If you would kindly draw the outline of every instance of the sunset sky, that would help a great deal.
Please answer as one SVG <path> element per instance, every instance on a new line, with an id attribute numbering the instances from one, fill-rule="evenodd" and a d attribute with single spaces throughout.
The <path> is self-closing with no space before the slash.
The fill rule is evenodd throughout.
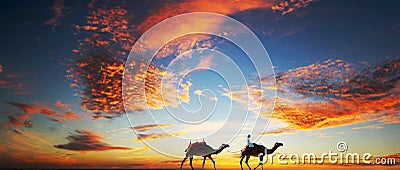
<path id="1" fill-rule="evenodd" d="M 214 156 L 218 168 L 239 168 L 240 150 L 245 146 L 247 134 L 252 134 L 252 141 L 271 148 L 276 141 L 285 144 L 275 152 L 283 154 L 298 153 L 313 153 L 320 155 L 329 151 L 337 151 L 336 144 L 343 140 L 348 146 L 347 152 L 370 153 L 375 157 L 391 157 L 400 162 L 400 92 L 400 15 L 398 11 L 399 2 L 392 0 L 385 1 L 353 0 L 346 1 L 330 0 L 296 0 L 212 1 L 204 0 L 184 1 L 160 0 L 138 1 L 80 1 L 48 0 L 44 1 L 3 1 L 0 9 L 2 42 L 0 64 L 0 168 L 178 168 L 189 143 L 205 140 L 212 148 L 217 148 L 223 143 L 230 144 L 229 148 Z M 399 166 L 354 165 L 353 168 L 395 168 Z M 321 165 L 307 165 L 317 168 L 341 167 L 339 165 L 325 164 Z M 200 169 L 202 158 L 195 157 L 194 167 Z M 300 165 L 274 166 L 275 168 L 304 167 Z M 257 163 L 257 158 L 252 157 L 250 161 L 253 168 Z M 205 167 L 212 168 L 212 163 L 208 160 Z M 204 12 L 190 15 L 180 15 L 192 12 Z M 183 167 L 189 168 L 188 161 Z"/>

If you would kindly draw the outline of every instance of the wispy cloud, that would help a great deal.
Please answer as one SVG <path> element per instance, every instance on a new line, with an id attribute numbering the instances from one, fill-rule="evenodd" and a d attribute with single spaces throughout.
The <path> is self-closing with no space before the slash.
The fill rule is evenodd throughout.
<path id="1" fill-rule="evenodd" d="M 76 161 L 67 155 L 54 152 L 54 150 L 51 150 L 52 146 L 53 145 L 49 142 L 49 138 L 43 138 L 43 134 L 39 134 L 33 131 L 24 131 L 20 129 L 15 128 L 10 131 L 12 133 L 6 133 L 7 137 L 11 138 L 12 141 L 9 143 L 7 143 L 7 149 L 12 151 L 10 154 L 11 157 L 20 162 L 19 166 L 25 163 L 33 164 L 31 163 L 38 163 L 44 165 L 71 165 L 72 163 L 76 163 Z"/>
<path id="2" fill-rule="evenodd" d="M 144 131 L 151 130 L 153 129 L 166 127 L 173 126 L 172 124 L 149 124 L 147 125 L 142 125 L 133 127 L 134 130 L 135 128 L 135 130 L 143 132 Z"/>
<path id="3" fill-rule="evenodd" d="M 20 79 L 27 76 L 20 73 L 16 73 L 11 71 L 2 65 L 0 65 L 0 89 L 9 89 L 12 93 L 21 95 L 32 94 L 32 92 L 27 89 L 26 84 Z"/>
<path id="4" fill-rule="evenodd" d="M 54 4 L 51 8 L 53 15 L 54 16 L 50 19 L 44 22 L 45 25 L 49 25 L 52 26 L 53 30 L 62 23 L 61 22 L 60 20 L 67 14 L 68 7 L 67 9 L 65 6 L 64 0 L 55 0 L 54 3 Z"/>
<path id="5" fill-rule="evenodd" d="M 307 136 L 314 136 L 318 138 L 331 138 L 334 136 L 331 136 L 325 133 L 319 132 L 309 132 L 308 131 Z"/>
<path id="6" fill-rule="evenodd" d="M 16 118 L 21 118 L 19 117 L 25 118 L 25 116 L 19 116 L 18 114 L 14 116 L 8 116 L 8 121 L 6 122 L 0 122 L 0 127 L 8 127 L 23 126 L 27 128 L 31 128 L 33 125 L 31 121 L 30 120 L 26 120 L 22 121 Z M 27 119 L 30 117 L 26 118 Z"/>
<path id="7" fill-rule="evenodd" d="M 380 129 L 384 128 L 384 127 L 378 124 L 371 124 L 373 125 L 368 125 L 356 127 L 352 128 L 352 130 L 356 130 L 367 129 Z"/>
<path id="8" fill-rule="evenodd" d="M 128 147 L 114 146 L 110 145 L 101 141 L 101 140 L 105 139 L 101 137 L 92 132 L 77 129 L 76 131 L 75 129 L 75 133 L 72 133 L 66 138 L 69 142 L 65 144 L 54 145 L 56 148 L 69 150 L 85 152 L 90 151 L 97 151 L 116 150 L 131 150 L 133 149 Z"/>
<path id="9" fill-rule="evenodd" d="M 13 132 L 17 134 L 22 135 L 24 134 L 21 130 L 17 129 L 12 129 Z"/>
<path id="10" fill-rule="evenodd" d="M 71 106 L 72 105 L 68 104 L 61 102 L 63 101 L 57 100 L 55 104 L 54 103 L 55 106 L 60 108 L 64 110 L 69 110 L 67 109 L 71 108 Z"/>
<path id="11" fill-rule="evenodd" d="M 168 137 L 179 136 L 185 133 L 183 132 L 164 132 L 160 133 L 152 133 L 146 134 L 142 133 L 136 134 L 138 135 L 138 139 L 137 137 L 136 141 L 147 140 L 152 140 L 160 138 L 164 138 Z"/>
<path id="12" fill-rule="evenodd" d="M 287 134 L 295 134 L 296 132 L 296 130 L 295 129 L 287 128 L 277 128 L 279 129 L 275 129 L 261 133 L 260 135 L 266 136 L 268 135 L 272 135 Z"/>
<path id="13" fill-rule="evenodd" d="M 0 144 L 0 151 L 4 151 L 8 150 L 7 146 L 3 144 Z"/>
<path id="14" fill-rule="evenodd" d="M 20 145 L 17 147 L 22 147 L 31 146 L 36 148 L 40 148 L 42 144 L 43 145 L 51 145 L 49 141 L 41 137 L 41 136 L 34 132 L 30 131 L 24 131 L 20 129 L 16 128 L 11 129 L 11 131 L 16 135 L 12 135 L 8 134 L 12 139 Z"/>
<path id="15" fill-rule="evenodd" d="M 85 119 L 76 114 L 72 112 L 68 111 L 64 113 L 58 112 L 59 111 L 54 111 L 51 109 L 34 105 L 32 105 L 20 103 L 8 101 L 5 101 L 5 102 L 18 108 L 24 111 L 25 115 L 23 116 L 28 116 L 34 114 L 43 114 L 50 117 L 60 119 L 60 121 L 64 121 L 73 119 L 78 120 L 83 120 Z"/>

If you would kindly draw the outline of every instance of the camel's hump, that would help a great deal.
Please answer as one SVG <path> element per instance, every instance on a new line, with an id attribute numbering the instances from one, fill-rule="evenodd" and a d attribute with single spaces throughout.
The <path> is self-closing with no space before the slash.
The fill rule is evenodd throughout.
<path id="1" fill-rule="evenodd" d="M 192 144 L 191 145 L 188 149 L 187 153 L 191 155 L 194 155 L 201 156 L 209 154 L 215 151 L 215 150 L 204 142 L 196 142 Z"/>

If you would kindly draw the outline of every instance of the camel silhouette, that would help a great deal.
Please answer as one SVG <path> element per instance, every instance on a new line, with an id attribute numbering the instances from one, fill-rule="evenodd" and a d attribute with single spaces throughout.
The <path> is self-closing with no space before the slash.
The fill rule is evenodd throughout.
<path id="1" fill-rule="evenodd" d="M 245 162 L 249 169 L 250 170 L 252 170 L 251 169 L 248 163 L 250 156 L 259 157 L 260 159 L 258 160 L 262 161 L 264 156 L 265 156 L 274 152 L 278 147 L 283 146 L 283 144 L 278 142 L 276 142 L 273 147 L 274 148 L 268 149 L 262 145 L 254 144 L 254 147 L 251 149 L 248 147 L 243 148 L 241 152 L 241 156 L 240 163 L 241 169 L 243 170 L 242 163 L 242 162 L 245 156 L 246 158 Z M 254 170 L 258 168 L 257 167 L 261 165 L 262 170 L 263 168 L 263 166 L 261 162 L 254 168 Z"/>
<path id="2" fill-rule="evenodd" d="M 204 169 L 205 162 L 206 158 L 208 158 L 212 161 L 214 166 L 214 170 L 216 169 L 215 162 L 211 156 L 214 154 L 218 154 L 223 150 L 230 146 L 227 144 L 223 144 L 217 149 L 213 149 L 211 146 L 207 145 L 205 141 L 203 139 L 203 142 L 196 142 L 192 144 L 191 141 L 188 147 L 185 151 L 186 153 L 185 157 L 182 161 L 180 167 L 181 170 L 182 168 L 182 166 L 186 159 L 189 158 L 190 160 L 190 166 L 192 170 L 194 169 L 192 165 L 193 156 L 195 155 L 197 156 L 201 156 L 205 159 L 203 159 L 202 169 Z"/>

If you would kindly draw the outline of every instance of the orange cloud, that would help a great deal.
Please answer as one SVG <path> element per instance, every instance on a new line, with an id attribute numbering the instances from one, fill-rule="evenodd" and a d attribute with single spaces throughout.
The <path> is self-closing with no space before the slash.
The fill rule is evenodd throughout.
<path id="1" fill-rule="evenodd" d="M 236 1 L 232 3 L 226 3 L 221 1 L 199 0 L 195 1 L 163 2 L 157 9 L 153 9 L 149 16 L 141 23 L 136 27 L 130 27 L 130 18 L 129 11 L 118 5 L 109 6 L 98 2 L 91 2 L 89 6 L 90 10 L 85 23 L 81 25 L 75 26 L 79 34 L 84 33 L 85 37 L 79 41 L 79 46 L 72 50 L 74 57 L 69 64 L 70 68 L 67 71 L 67 78 L 71 81 L 70 86 L 77 90 L 76 96 L 80 96 L 82 100 L 81 105 L 84 110 L 94 113 L 93 119 L 105 118 L 110 119 L 127 111 L 140 111 L 148 107 L 152 109 L 159 109 L 165 106 L 177 106 L 181 101 L 189 103 L 190 99 L 185 87 L 182 87 L 182 92 L 177 96 L 171 92 L 176 91 L 175 87 L 166 85 L 167 90 L 163 93 L 160 87 L 161 77 L 166 76 L 157 66 L 152 64 L 148 69 L 143 65 L 143 61 L 136 61 L 127 64 L 124 58 L 131 49 L 136 39 L 135 34 L 141 34 L 157 23 L 169 17 L 189 12 L 213 12 L 227 15 L 247 10 L 258 8 L 263 8 L 268 9 L 275 4 L 275 1 L 264 1 L 260 0 L 252 1 Z M 161 49 L 155 58 L 161 58 L 172 54 L 177 55 L 181 54 L 193 48 L 202 47 L 212 48 L 214 44 L 209 35 L 200 34 L 193 36 L 189 35 L 172 41 Z M 220 21 L 209 18 L 199 18 L 195 21 L 188 22 L 182 21 L 183 25 L 174 30 L 176 34 L 186 31 L 191 28 L 196 28 L 204 31 L 217 30 L 221 28 Z M 162 40 L 170 40 L 172 34 L 159 34 L 155 33 L 156 39 L 145 43 L 151 48 L 156 47 L 160 47 Z M 131 77 L 125 75 L 124 79 L 127 81 L 122 81 L 124 65 L 132 66 L 125 72 L 134 72 Z M 122 86 L 123 82 L 127 88 L 125 92 L 125 106 L 123 106 Z M 145 85 L 129 83 L 145 80 Z M 205 61 L 201 64 L 205 66 L 211 64 Z M 204 20 L 212 24 L 204 24 Z M 188 86 L 191 82 L 186 82 Z"/>
<path id="2" fill-rule="evenodd" d="M 276 73 L 276 78 L 277 86 L 270 89 L 268 85 L 274 80 L 269 77 L 262 80 L 268 87 L 261 90 L 267 91 L 270 90 L 277 90 L 277 97 L 274 99 L 267 96 L 261 96 L 261 91 L 257 86 L 249 85 L 237 88 L 225 89 L 222 94 L 237 102 L 244 104 L 249 110 L 253 110 L 262 106 L 265 109 L 272 108 L 267 103 L 275 103 L 272 118 L 278 120 L 288 123 L 288 128 L 304 130 L 326 128 L 361 123 L 359 122 L 378 121 L 382 124 L 391 124 L 400 122 L 399 108 L 398 104 L 400 101 L 399 91 L 400 87 L 400 71 L 399 73 L 400 60 L 396 58 L 385 61 L 381 64 L 374 67 L 370 66 L 361 70 L 355 70 L 352 65 L 341 60 L 330 60 L 293 69 L 280 73 Z M 261 111 L 266 117 L 270 117 L 272 111 Z"/>
<path id="3" fill-rule="evenodd" d="M 66 109 L 72 107 L 70 106 L 72 105 L 63 103 L 59 100 L 58 99 L 54 105 L 61 108 Z"/>
<path id="4" fill-rule="evenodd" d="M 69 142 L 66 144 L 53 145 L 57 148 L 69 150 L 85 152 L 90 151 L 96 151 L 117 150 L 131 150 L 132 148 L 125 147 L 115 146 L 110 145 L 101 141 L 103 138 L 91 132 L 77 129 L 76 131 L 75 129 L 75 133 L 72 133 L 66 138 Z"/>
<path id="5" fill-rule="evenodd" d="M 0 151 L 5 151 L 9 149 L 5 146 L 7 145 L 1 144 L 0 144 Z"/>
<path id="6" fill-rule="evenodd" d="M 295 129 L 287 128 L 280 128 L 276 129 L 264 132 L 259 135 L 261 135 L 265 136 L 270 135 L 287 134 L 294 134 L 296 133 Z"/>
<path id="7" fill-rule="evenodd" d="M 358 71 L 351 68 L 349 64 L 339 60 L 334 61 L 330 60 L 320 63 L 297 68 L 286 72 L 277 74 L 277 81 L 279 86 L 280 92 L 277 99 L 274 112 L 274 118 L 280 120 L 286 121 L 291 128 L 302 129 L 314 129 L 345 125 L 377 120 L 385 124 L 396 123 L 400 122 L 398 105 L 400 98 L 398 91 L 400 87 L 399 76 L 400 59 L 386 60 L 383 64 Z"/>
<path id="8" fill-rule="evenodd" d="M 0 123 L 0 127 L 3 126 L 8 127 L 19 126 L 23 126 L 27 128 L 31 128 L 32 126 L 32 122 L 29 120 L 22 121 L 17 119 L 18 115 L 14 116 L 8 116 L 8 122 L 2 122 Z"/>
<path id="9" fill-rule="evenodd" d="M 76 160 L 72 158 L 68 155 L 32 155 L 21 153 L 12 153 L 11 155 L 16 159 L 28 163 L 38 163 L 42 165 L 43 166 L 44 164 L 49 165 L 53 164 L 60 165 L 73 165 L 77 163 L 77 160 Z"/>
<path id="10" fill-rule="evenodd" d="M 282 15 L 285 15 L 291 13 L 297 9 L 302 8 L 304 8 L 311 4 L 313 2 L 315 2 L 315 0 L 290 0 L 285 1 L 282 1 L 278 4 L 271 7 L 271 8 L 274 12 L 278 11 L 282 13 Z"/>
<path id="11" fill-rule="evenodd" d="M 168 18 L 182 14 L 193 12 L 210 12 L 225 15 L 230 15 L 247 10 L 258 9 L 278 10 L 277 4 L 282 1 L 276 0 L 270 0 L 236 1 L 228 3 L 223 1 L 201 0 L 188 1 L 184 0 L 185 1 L 177 1 L 165 2 L 157 8 L 151 10 L 151 14 L 136 28 L 140 33 L 144 33 L 153 26 Z M 170 40 L 176 35 L 181 35 L 190 31 L 196 30 L 196 32 L 217 32 L 227 26 L 223 26 L 223 21 L 217 18 L 201 18 L 200 16 L 195 18 L 181 19 L 178 26 L 175 24 L 173 29 L 166 28 L 158 30 L 152 30 L 155 35 L 149 35 L 153 41 L 147 42 L 145 46 L 154 49 L 162 46 L 161 42 L 165 42 Z M 296 2 L 290 3 L 290 10 L 307 7 L 310 2 L 306 0 L 301 0 Z M 209 36 L 203 36 L 196 39 L 198 41 L 209 39 Z M 235 28 L 231 28 L 232 32 L 223 32 L 223 34 L 235 34 Z M 193 43 L 185 43 L 185 46 L 190 46 L 195 47 Z M 170 34 L 164 34 L 165 30 L 169 30 Z"/>
<path id="12" fill-rule="evenodd" d="M 26 84 L 20 81 L 20 78 L 24 77 L 24 75 L 16 73 L 9 72 L 4 66 L 0 65 L 0 89 L 12 89 L 14 94 L 22 94 L 20 95 L 28 94 L 32 94 L 26 88 Z"/>
<path id="13" fill-rule="evenodd" d="M 30 167 L 37 165 L 41 166 L 70 165 L 77 162 L 69 156 L 63 153 L 58 152 L 54 152 L 52 145 L 48 140 L 51 138 L 43 138 L 42 135 L 44 134 L 38 134 L 33 131 L 29 130 L 25 130 L 14 128 L 5 133 L 6 137 L 10 138 L 11 141 L 4 140 L 6 148 L 6 149 L 13 152 L 4 153 L 5 155 L 10 157 L 17 162 L 8 162 L 4 165 L 9 166 Z M 0 149 L 1 151 L 1 144 Z M 10 163 L 9 165 L 6 164 Z"/>
<path id="14" fill-rule="evenodd" d="M 15 116 L 15 117 L 26 120 L 30 118 L 30 115 L 28 114 L 18 114 L 16 115 Z"/>
<path id="15" fill-rule="evenodd" d="M 18 114 L 13 118 L 18 117 L 24 119 L 30 118 L 29 117 L 29 115 L 34 114 L 43 114 L 53 118 L 55 118 L 62 119 L 58 121 L 64 121 L 74 119 L 79 120 L 83 120 L 85 119 L 72 112 L 65 112 L 64 114 L 60 112 L 54 111 L 51 109 L 38 106 L 25 104 L 14 102 L 9 101 L 5 101 L 5 102 L 18 108 L 24 111 L 26 113 L 24 114 Z"/>
<path id="16" fill-rule="evenodd" d="M 238 12 L 243 11 L 254 9 L 265 8 L 269 8 L 274 5 L 274 1 L 257 0 L 253 1 L 238 1 L 227 3 L 222 1 L 202 0 L 195 0 L 193 1 L 175 1 L 167 2 L 157 9 L 152 9 L 153 13 L 145 19 L 145 21 L 140 24 L 137 29 L 142 32 L 146 31 L 151 27 L 160 22 L 170 17 L 190 12 L 210 12 L 217 13 L 225 15 L 233 14 Z M 212 27 L 211 25 L 207 27 Z"/>
<path id="17" fill-rule="evenodd" d="M 124 113 L 126 109 L 129 110 L 143 110 L 146 104 L 144 100 L 144 95 L 141 90 L 145 90 L 148 97 L 147 104 L 151 107 L 161 107 L 158 102 L 160 97 L 152 94 L 158 94 L 160 69 L 151 65 L 147 70 L 141 61 L 137 61 L 130 63 L 125 63 L 125 60 L 119 56 L 124 56 L 130 51 L 135 39 L 132 29 L 127 26 L 129 25 L 127 11 L 120 7 L 108 7 L 104 5 L 95 9 L 90 8 L 90 15 L 86 17 L 87 19 L 86 23 L 77 27 L 78 31 L 87 31 L 90 35 L 79 41 L 79 46 L 73 50 L 74 57 L 68 65 L 70 67 L 67 71 L 67 78 L 71 81 L 70 86 L 76 88 L 77 92 L 76 95 L 82 99 L 81 105 L 84 110 L 94 113 L 93 118 L 95 120 L 102 118 L 111 119 Z M 145 85 L 139 84 L 124 84 L 131 87 L 126 90 L 127 97 L 124 109 L 122 91 L 124 65 L 129 65 L 133 69 L 139 67 L 136 74 L 130 77 L 125 75 L 125 79 L 129 82 L 143 80 L 147 81 Z M 95 3 L 90 6 L 94 7 Z"/>

